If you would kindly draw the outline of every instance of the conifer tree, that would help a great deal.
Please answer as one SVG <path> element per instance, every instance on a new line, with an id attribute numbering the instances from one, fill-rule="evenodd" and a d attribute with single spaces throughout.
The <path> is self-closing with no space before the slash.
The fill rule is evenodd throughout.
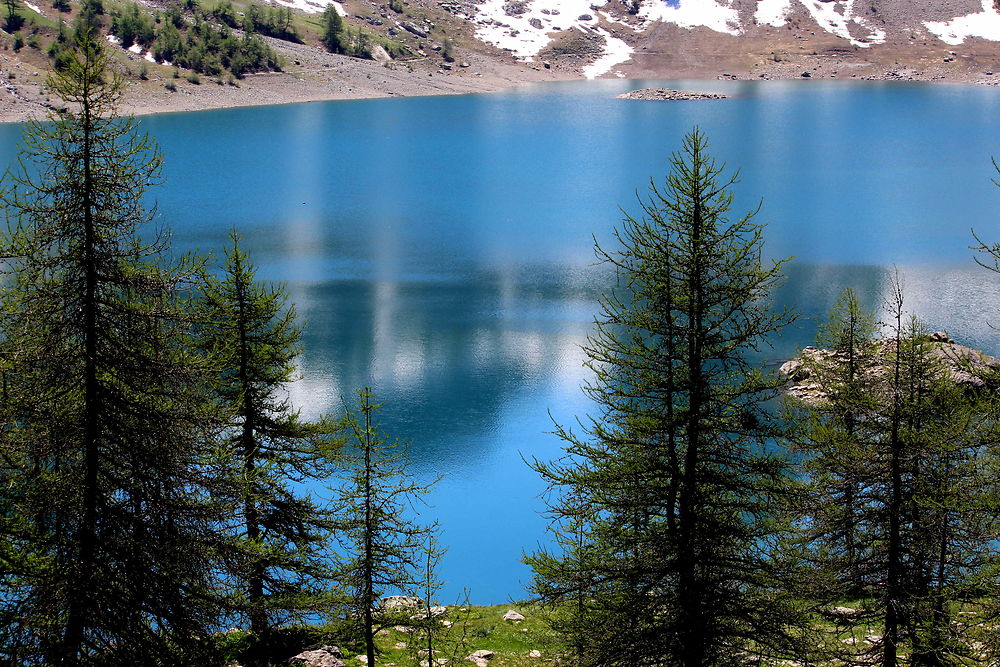
<path id="1" fill-rule="evenodd" d="M 375 634 L 380 628 L 398 624 L 400 619 L 379 603 L 388 590 L 397 593 L 415 592 L 420 588 L 422 570 L 429 555 L 436 562 L 436 547 L 429 551 L 425 548 L 426 540 L 434 531 L 434 526 L 423 526 L 405 515 L 413 511 L 431 486 L 414 482 L 407 471 L 406 449 L 398 441 L 390 441 L 374 420 L 380 406 L 370 389 L 365 388 L 358 392 L 357 409 L 352 411 L 346 404 L 343 425 L 348 438 L 342 463 L 341 484 L 336 490 L 341 539 L 347 553 L 339 578 L 348 588 L 348 616 L 356 620 L 365 641 L 365 652 L 369 665 L 375 664 Z"/>
<path id="2" fill-rule="evenodd" d="M 87 31 L 79 36 L 66 68 L 49 77 L 48 86 L 67 104 L 68 112 L 28 126 L 23 141 L 21 167 L 5 179 L 2 203 L 9 229 L 3 243 L 4 281 L 0 291 L 5 428 L 0 433 L 0 452 L 4 465 L 3 504 L 19 521 L 5 538 L 23 552 L 17 562 L 4 561 L 5 588 L 0 596 L 0 651 L 15 664 L 190 664 L 205 660 L 205 638 L 216 620 L 211 599 L 210 531 L 217 516 L 208 498 L 212 483 L 203 464 L 211 413 L 201 363 L 186 347 L 188 305 L 177 295 L 195 279 L 200 265 L 189 257 L 168 263 L 166 237 L 141 229 L 151 220 L 141 198 L 157 177 L 161 160 L 151 139 L 137 132 L 134 120 L 115 116 L 123 85 L 98 40 Z"/>
<path id="3" fill-rule="evenodd" d="M 804 470 L 810 482 L 806 513 L 810 517 L 805 529 L 805 540 L 814 548 L 822 547 L 823 559 L 810 561 L 810 598 L 822 598 L 830 594 L 847 600 L 865 595 L 867 555 L 875 537 L 862 519 L 865 500 L 862 479 L 865 470 L 863 417 L 874 407 L 875 393 L 871 391 L 870 369 L 877 363 L 876 325 L 874 313 L 864 308 L 854 290 L 845 289 L 817 336 L 817 346 L 826 351 L 821 358 L 804 357 L 803 361 L 811 383 L 822 386 L 825 399 L 809 411 L 791 409 L 788 419 L 808 442 L 811 454 L 804 464 Z M 825 585 L 827 592 L 819 591 Z"/>
<path id="4" fill-rule="evenodd" d="M 415 588 L 421 598 L 420 609 L 409 622 L 411 629 L 410 635 L 412 644 L 410 650 L 418 659 L 423 655 L 428 665 L 437 665 L 442 656 L 447 655 L 441 641 L 446 632 L 440 622 L 436 598 L 443 584 L 437 573 L 437 566 L 445 551 L 439 544 L 436 533 L 429 532 L 420 550 L 420 565 Z M 448 657 L 454 660 L 454 655 Z"/>
<path id="5" fill-rule="evenodd" d="M 233 231 L 221 279 L 206 275 L 200 302 L 199 346 L 208 354 L 218 378 L 214 391 L 228 424 L 224 432 L 223 466 L 231 483 L 227 499 L 227 540 L 221 549 L 226 577 L 236 584 L 226 604 L 239 618 L 249 620 L 250 629 L 262 643 L 256 660 L 263 665 L 271 631 L 276 623 L 301 619 L 329 607 L 332 569 L 326 540 L 333 526 L 331 512 L 316 499 L 297 489 L 300 484 L 330 478 L 338 446 L 333 422 L 325 418 L 313 423 L 303 421 L 283 392 L 295 377 L 301 332 L 284 288 L 255 280 L 255 269 L 240 244 L 240 236 Z"/>
<path id="6" fill-rule="evenodd" d="M 347 53 L 349 49 L 349 41 L 344 21 L 338 12 L 335 6 L 331 4 L 323 11 L 322 18 L 324 27 L 323 38 L 323 43 L 327 50 L 333 53 Z"/>
<path id="7" fill-rule="evenodd" d="M 617 233 L 620 249 L 597 252 L 618 273 L 618 289 L 604 297 L 596 332 L 585 349 L 595 378 L 584 389 L 601 411 L 586 422 L 581 435 L 559 425 L 556 432 L 566 443 L 565 459 L 534 464 L 551 488 L 550 512 L 557 528 L 573 538 L 561 540 L 561 551 L 536 554 L 527 559 L 535 571 L 534 589 L 544 600 L 583 600 L 586 612 L 576 616 L 574 635 L 589 634 L 591 654 L 576 657 L 581 665 L 712 665 L 750 663 L 770 655 L 787 641 L 798 619 L 778 583 L 780 564 L 769 549 L 785 529 L 784 508 L 791 496 L 786 462 L 770 451 L 767 442 L 779 430 L 761 403 L 776 393 L 777 380 L 755 371 L 746 356 L 791 319 L 790 313 L 770 310 L 767 293 L 780 282 L 780 264 L 762 260 L 763 227 L 752 220 L 754 213 L 730 219 L 732 179 L 707 154 L 705 137 L 697 129 L 685 137 L 681 151 L 673 156 L 664 190 L 652 183 L 641 219 L 627 216 Z"/>
<path id="8" fill-rule="evenodd" d="M 7 13 L 5 20 L 5 32 L 12 33 L 20 29 L 24 22 L 24 19 L 16 13 L 19 8 L 19 0 L 3 0 Z"/>
<path id="9" fill-rule="evenodd" d="M 857 608 L 850 623 L 865 630 L 852 643 L 844 643 L 841 629 L 826 633 L 818 659 L 897 665 L 906 653 L 910 664 L 928 667 L 955 664 L 974 659 L 970 632 L 975 623 L 955 624 L 957 610 L 990 589 L 987 565 L 995 556 L 994 538 L 998 528 L 997 483 L 988 475 L 993 412 L 985 398 L 959 389 L 935 352 L 935 345 L 916 319 L 904 317 L 902 292 L 897 281 L 889 306 L 891 338 L 883 341 L 864 341 L 854 358 L 860 364 L 851 372 L 846 353 L 817 365 L 815 378 L 826 394 L 822 400 L 806 406 L 799 447 L 806 456 L 804 468 L 813 491 L 805 524 L 814 576 L 807 595 L 823 605 L 842 604 L 847 599 Z M 835 320 L 831 328 L 843 330 L 853 319 Z M 848 529 L 856 531 L 853 552 L 848 552 Z"/>

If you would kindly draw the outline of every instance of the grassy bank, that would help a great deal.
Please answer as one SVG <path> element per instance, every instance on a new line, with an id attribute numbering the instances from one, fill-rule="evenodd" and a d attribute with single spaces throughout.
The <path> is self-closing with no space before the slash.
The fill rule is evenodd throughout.
<path id="1" fill-rule="evenodd" d="M 403 667 L 426 665 L 427 627 L 432 628 L 432 638 L 435 657 L 438 661 L 447 660 L 447 664 L 474 664 L 467 657 L 477 651 L 490 651 L 493 655 L 487 660 L 491 667 L 518 667 L 551 663 L 561 650 L 558 638 L 550 629 L 547 618 L 551 611 L 539 605 L 528 603 L 513 603 L 493 606 L 457 605 L 436 608 L 432 621 L 422 621 L 414 610 L 400 611 L 376 636 L 380 665 Z M 326 626 L 294 629 L 286 628 L 278 632 L 288 636 L 271 655 L 272 664 L 287 664 L 287 659 L 299 651 L 299 647 L 315 648 L 325 645 L 335 645 L 341 649 L 346 663 L 351 667 L 365 664 L 363 642 L 343 627 Z M 226 661 L 245 662 L 246 652 L 253 638 L 246 632 L 231 630 L 219 639 Z M 511 610 L 522 616 L 524 620 L 505 620 Z"/>

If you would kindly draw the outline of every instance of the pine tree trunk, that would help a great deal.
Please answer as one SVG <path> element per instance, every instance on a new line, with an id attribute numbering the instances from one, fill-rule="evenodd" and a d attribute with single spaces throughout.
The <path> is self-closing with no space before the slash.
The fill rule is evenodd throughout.
<path id="1" fill-rule="evenodd" d="M 63 645 L 60 652 L 60 663 L 66 665 L 78 665 L 83 645 L 90 604 L 91 578 L 96 569 L 98 496 L 98 473 L 100 465 L 99 442 L 99 428 L 100 395 L 97 377 L 97 295 L 96 238 L 94 226 L 95 203 L 92 146 L 93 119 L 90 107 L 90 79 L 87 75 L 82 83 L 83 177 L 84 273 L 85 291 L 82 303 L 83 328 L 82 333 L 85 359 L 83 384 L 84 388 L 83 460 L 82 517 L 77 538 L 79 546 L 77 565 L 78 571 L 71 588 Z"/>
<path id="2" fill-rule="evenodd" d="M 364 568 L 363 575 L 365 591 L 363 596 L 364 602 L 364 625 L 366 652 L 369 667 L 375 667 L 374 627 L 373 610 L 375 602 L 374 595 L 374 564 L 374 503 L 371 474 L 372 470 L 372 462 L 371 457 L 373 444 L 371 441 L 372 429 L 370 409 L 365 409 L 365 533 L 364 542 Z"/>
<path id="3" fill-rule="evenodd" d="M 893 395 L 893 407 L 889 445 L 891 454 L 890 473 L 890 499 L 888 507 L 889 519 L 888 536 L 886 606 L 883 646 L 883 667 L 896 667 L 899 638 L 899 627 L 901 618 L 902 584 L 903 580 L 901 540 L 902 482 L 902 444 L 900 436 L 901 409 L 900 382 L 901 303 L 896 312 L 896 329 L 894 370 L 892 391 Z"/>
<path id="4" fill-rule="evenodd" d="M 680 506 L 679 610 L 681 617 L 679 636 L 681 644 L 681 660 L 684 667 L 702 667 L 705 661 L 705 625 L 703 617 L 703 593 L 697 571 L 698 561 L 696 546 L 699 519 L 697 515 L 699 450 L 702 436 L 703 385 L 702 352 L 702 302 L 701 234 L 703 225 L 700 192 L 692 194 L 693 208 L 691 223 L 692 265 L 689 269 L 688 342 L 688 387 L 689 397 L 685 456 Z M 696 172 L 701 169 L 700 154 L 696 153 L 692 158 L 692 170 Z"/>
<path id="5" fill-rule="evenodd" d="M 242 416 L 243 420 L 241 439 L 244 473 L 247 486 L 244 490 L 244 517 L 246 534 L 254 549 L 259 548 L 261 533 L 260 518 L 253 492 L 254 479 L 256 470 L 256 408 L 253 401 L 253 388 L 249 373 L 250 353 L 247 330 L 247 289 L 238 256 L 236 262 L 237 321 L 239 341 L 239 380 L 243 394 Z M 251 630 L 265 648 L 269 643 L 270 628 L 264 603 L 265 595 L 264 588 L 265 566 L 260 555 L 254 554 L 248 575 L 247 589 Z M 259 665 L 267 664 L 260 655 Z"/>

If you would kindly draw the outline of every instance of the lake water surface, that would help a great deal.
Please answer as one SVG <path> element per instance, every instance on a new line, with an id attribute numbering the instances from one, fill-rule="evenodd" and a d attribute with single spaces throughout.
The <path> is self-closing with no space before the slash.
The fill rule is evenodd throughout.
<path id="1" fill-rule="evenodd" d="M 444 526 L 446 602 L 467 586 L 479 604 L 521 598 L 531 573 L 518 560 L 545 538 L 540 483 L 522 459 L 558 457 L 561 443 L 547 432 L 589 409 L 578 388 L 587 377 L 579 347 L 591 330 L 598 295 L 613 282 L 606 270 L 593 265 L 592 238 L 607 244 L 622 207 L 632 212 L 650 177 L 661 180 L 683 134 L 697 124 L 709 136 L 712 154 L 742 172 L 734 206 L 739 213 L 763 203 L 760 219 L 768 222 L 767 254 L 794 258 L 776 299 L 801 311 L 799 323 L 759 357 L 776 363 L 813 339 L 816 323 L 844 287 L 851 286 L 878 307 L 896 267 L 903 277 L 909 307 L 935 329 L 946 329 L 961 342 L 1000 353 L 1000 339 L 987 322 L 1000 322 L 998 278 L 973 264 L 971 227 L 986 239 L 1000 241 L 1000 190 L 992 184 L 991 154 L 1000 155 L 1000 88 L 886 83 L 594 81 L 533 86 L 493 95 L 334 102 L 154 116 L 141 120 L 165 153 L 165 184 L 150 193 L 178 248 L 219 249 L 233 226 L 241 230 L 262 277 L 286 283 L 305 326 L 303 377 L 291 393 L 307 415 L 339 409 L 340 399 L 369 384 L 384 401 L 383 427 L 410 444 L 417 474 L 424 480 L 444 472 L 424 514 Z M 666 103 L 617 100 L 617 93 L 652 85 L 727 92 L 728 100 Z M 0 125 L 0 169 L 11 160 L 21 128 Z"/>

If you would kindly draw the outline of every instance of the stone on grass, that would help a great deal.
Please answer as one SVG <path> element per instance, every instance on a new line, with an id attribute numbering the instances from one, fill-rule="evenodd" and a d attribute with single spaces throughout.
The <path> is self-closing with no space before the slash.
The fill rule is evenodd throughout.
<path id="1" fill-rule="evenodd" d="M 343 656 L 339 648 L 335 646 L 325 646 L 315 650 L 303 652 L 289 659 L 287 664 L 297 667 L 346 667 L 346 663 L 343 660 Z"/>
<path id="2" fill-rule="evenodd" d="M 518 622 L 525 620 L 525 617 L 521 614 L 514 610 L 507 611 L 503 617 L 503 620 L 509 621 Z"/>
<path id="3" fill-rule="evenodd" d="M 420 605 L 421 601 L 419 598 L 410 596 L 388 596 L 381 599 L 381 610 L 385 612 L 401 611 L 416 610 Z"/>
<path id="4" fill-rule="evenodd" d="M 476 667 L 486 667 L 488 663 L 495 655 L 494 651 L 486 650 L 477 650 L 466 657 L 466 660 L 472 662 L 478 666 Z"/>

